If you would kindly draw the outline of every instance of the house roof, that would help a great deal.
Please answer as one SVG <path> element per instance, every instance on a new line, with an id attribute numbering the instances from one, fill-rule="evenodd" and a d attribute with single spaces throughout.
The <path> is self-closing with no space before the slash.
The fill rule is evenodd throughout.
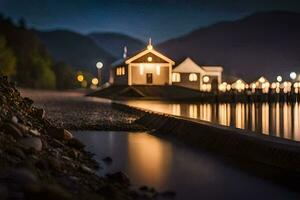
<path id="1" fill-rule="evenodd" d="M 191 72 L 200 73 L 205 73 L 205 71 L 190 58 L 188 56 L 185 60 L 175 67 L 173 68 L 173 72 L 178 72 L 187 73 Z"/>
<path id="2" fill-rule="evenodd" d="M 174 61 L 160 53 L 154 49 L 152 45 L 148 45 L 147 48 L 137 52 L 126 58 L 121 59 L 114 62 L 112 64 L 113 67 L 118 66 L 124 64 L 128 64 L 141 57 L 149 53 L 151 53 L 157 56 L 167 62 L 171 64 L 172 65 L 176 64 L 175 63 Z"/>

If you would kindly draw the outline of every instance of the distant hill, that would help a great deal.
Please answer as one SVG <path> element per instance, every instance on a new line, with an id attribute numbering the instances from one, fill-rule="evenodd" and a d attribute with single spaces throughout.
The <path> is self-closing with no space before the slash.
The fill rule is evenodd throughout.
<path id="1" fill-rule="evenodd" d="M 187 56 L 191 57 L 200 64 L 218 64 L 223 65 L 226 72 L 235 76 L 240 76 L 249 80 L 253 79 L 262 74 L 274 80 L 276 75 L 281 74 L 285 74 L 286 79 L 288 72 L 293 71 L 300 72 L 300 13 L 274 11 L 268 12 L 257 13 L 237 21 L 218 23 L 205 28 L 201 28 L 181 37 L 164 42 L 156 47 L 167 55 L 176 60 Z"/>
<path id="2" fill-rule="evenodd" d="M 118 58 L 121 58 L 123 54 L 124 46 L 126 46 L 129 54 L 131 54 L 135 52 L 144 48 L 145 47 L 145 43 L 137 39 L 124 34 L 118 33 L 111 33 L 107 32 L 109 33 L 92 33 L 88 35 L 98 44 L 99 48 L 100 47 L 114 56 Z"/>
<path id="3" fill-rule="evenodd" d="M 52 31 L 38 31 L 37 34 L 46 45 L 51 55 L 55 61 L 63 61 L 71 65 L 75 69 L 84 69 L 96 74 L 96 68 L 95 66 L 96 62 L 101 61 L 104 63 L 104 79 L 107 80 L 108 78 L 109 65 L 116 59 L 112 55 L 101 48 L 89 37 L 78 33 L 66 30 L 56 30 Z"/>

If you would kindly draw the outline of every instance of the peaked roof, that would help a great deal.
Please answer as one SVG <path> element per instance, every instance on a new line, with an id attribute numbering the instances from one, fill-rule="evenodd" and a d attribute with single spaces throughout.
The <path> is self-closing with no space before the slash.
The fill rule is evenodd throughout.
<path id="1" fill-rule="evenodd" d="M 132 55 L 126 58 L 121 59 L 114 62 L 112 64 L 113 67 L 116 66 L 123 64 L 128 64 L 137 59 L 149 53 L 151 53 L 159 57 L 172 65 L 176 64 L 175 63 L 174 61 L 167 57 L 155 50 L 151 44 L 147 46 L 147 49 L 144 49 L 135 53 Z"/>
<path id="2" fill-rule="evenodd" d="M 190 58 L 188 56 L 185 60 L 174 68 L 173 67 L 173 72 L 181 72 L 186 73 L 190 72 L 201 73 L 205 73 L 205 71 Z"/>

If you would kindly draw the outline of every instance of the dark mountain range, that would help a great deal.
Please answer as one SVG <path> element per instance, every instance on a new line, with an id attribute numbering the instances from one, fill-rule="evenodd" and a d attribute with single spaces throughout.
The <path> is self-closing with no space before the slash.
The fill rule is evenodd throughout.
<path id="1" fill-rule="evenodd" d="M 47 47 L 51 55 L 55 61 L 63 61 L 71 65 L 73 69 L 80 70 L 86 70 L 96 74 L 96 62 L 100 61 L 104 63 L 104 69 L 103 67 L 105 77 L 102 77 L 107 80 L 109 68 L 110 63 L 116 59 L 112 55 L 101 48 L 89 37 L 78 33 L 66 30 L 55 30 L 46 32 L 42 31 L 37 32 L 38 35 Z"/>
<path id="2" fill-rule="evenodd" d="M 156 48 L 172 58 L 176 60 L 186 57 L 191 57 L 200 64 L 217 65 L 223 65 L 225 72 L 233 75 L 242 77 L 249 81 L 261 75 L 265 75 L 273 81 L 276 75 L 280 74 L 284 74 L 286 79 L 288 72 L 293 71 L 300 72 L 300 13 L 274 11 L 272 12 L 257 13 L 237 21 L 225 22 L 218 23 L 205 28 L 201 28 L 181 37 L 169 40 L 157 46 Z"/>
<path id="3" fill-rule="evenodd" d="M 127 35 L 119 33 L 92 33 L 88 35 L 97 43 L 97 45 L 114 56 L 118 58 L 121 58 L 123 54 L 124 46 L 128 47 L 127 48 L 128 54 L 131 54 L 135 52 L 144 48 L 145 47 L 145 43 L 137 39 Z"/>

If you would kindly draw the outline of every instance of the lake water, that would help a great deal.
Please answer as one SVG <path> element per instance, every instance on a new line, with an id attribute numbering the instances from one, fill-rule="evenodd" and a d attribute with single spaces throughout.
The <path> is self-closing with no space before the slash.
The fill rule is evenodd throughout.
<path id="1" fill-rule="evenodd" d="M 220 104 L 196 103 L 180 103 L 156 101 L 149 101 L 133 100 L 124 102 L 129 105 L 164 113 L 192 118 L 210 122 L 213 123 L 242 129 L 246 129 L 254 132 L 300 141 L 300 104 L 298 103 L 293 104 L 287 103 L 257 103 L 247 104 L 243 103 L 231 104 L 226 103 Z"/>
<path id="2" fill-rule="evenodd" d="M 184 145 L 173 142 L 145 133 L 115 132 L 77 131 L 73 134 L 87 145 L 87 149 L 95 154 L 95 159 L 100 163 L 103 168 L 98 171 L 100 175 L 113 172 L 122 171 L 128 174 L 133 184 L 137 186 L 145 185 L 155 187 L 158 191 L 171 190 L 176 192 L 176 199 L 181 200 L 216 199 L 263 199 L 265 200 L 270 199 L 274 200 L 281 199 L 300 199 L 299 195 L 281 186 L 275 184 L 271 182 L 246 173 L 232 166 L 211 154 L 203 151 L 196 151 Z M 101 160 L 107 156 L 112 157 L 113 161 L 110 165 L 104 164 Z"/>

